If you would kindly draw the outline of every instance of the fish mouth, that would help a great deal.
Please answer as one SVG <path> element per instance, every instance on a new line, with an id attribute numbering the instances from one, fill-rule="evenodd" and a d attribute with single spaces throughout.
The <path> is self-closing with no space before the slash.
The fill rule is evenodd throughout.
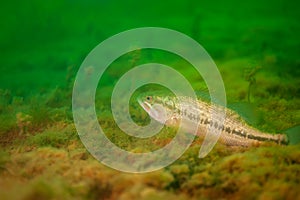
<path id="1" fill-rule="evenodd" d="M 141 101 L 143 100 L 138 99 L 138 102 L 145 111 L 149 112 L 151 108 L 151 104 L 150 104 L 147 102 Z"/>

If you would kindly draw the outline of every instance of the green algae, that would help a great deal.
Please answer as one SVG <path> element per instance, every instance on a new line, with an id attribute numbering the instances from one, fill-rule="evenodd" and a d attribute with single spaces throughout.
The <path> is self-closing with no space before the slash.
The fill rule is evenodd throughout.
<path id="1" fill-rule="evenodd" d="M 72 142 L 72 140 L 77 140 L 78 138 L 74 125 L 70 125 L 61 123 L 54 126 L 50 127 L 52 128 L 47 129 L 42 132 L 38 133 L 27 138 L 26 139 L 25 143 L 29 146 L 33 146 L 42 147 L 46 146 L 55 147 L 60 147 L 67 146 L 69 142 Z"/>

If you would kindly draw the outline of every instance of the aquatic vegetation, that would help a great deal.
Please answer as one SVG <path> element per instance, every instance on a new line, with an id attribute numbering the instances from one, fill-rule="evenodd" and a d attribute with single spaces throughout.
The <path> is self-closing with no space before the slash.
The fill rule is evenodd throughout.
<path id="1" fill-rule="evenodd" d="M 31 199 L 35 197 L 46 199 L 60 198 L 69 199 L 167 199 L 171 198 L 182 199 L 214 199 L 221 196 L 227 199 L 239 199 L 244 196 L 255 199 L 260 198 L 287 198 L 292 199 L 300 195 L 298 191 L 300 164 L 299 146 L 292 146 L 280 147 L 269 145 L 257 148 L 230 148 L 218 144 L 209 155 L 203 159 L 198 159 L 198 153 L 202 140 L 197 138 L 189 149 L 173 164 L 159 171 L 140 175 L 124 174 L 108 168 L 100 164 L 89 154 L 79 140 L 75 129 L 70 117 L 70 109 L 66 106 L 60 107 L 59 101 L 63 100 L 63 92 L 56 89 L 54 93 L 49 92 L 46 97 L 38 96 L 26 99 L 21 103 L 14 103 L 14 107 L 8 100 L 6 109 L 13 109 L 13 114 L 4 113 L 0 115 L 2 125 L 1 129 L 7 136 L 15 131 L 18 136 L 20 126 L 27 125 L 26 138 L 8 137 L 15 142 L 9 143 L 9 148 L 0 155 L 1 178 L 0 183 L 0 196 L 7 199 L 12 198 Z M 160 148 L 169 143 L 177 129 L 165 128 L 156 137 L 145 140 L 139 140 L 128 136 L 120 131 L 115 124 L 107 106 L 100 103 L 96 106 L 99 113 L 99 122 L 105 129 L 106 133 L 110 140 L 120 147 L 133 152 L 146 152 Z M 285 129 L 296 124 L 298 117 L 291 111 L 299 109 L 298 99 L 283 98 L 279 95 L 271 96 L 267 93 L 264 97 L 257 95 L 258 90 L 256 86 L 253 92 L 256 101 L 265 117 L 263 128 L 269 130 Z M 131 115 L 138 124 L 146 124 L 150 117 L 142 111 L 136 102 L 131 108 Z M 231 89 L 229 98 L 235 99 L 235 95 L 248 86 L 242 78 L 233 83 L 245 86 L 239 90 Z M 223 74 L 229 73 L 233 76 L 240 77 L 236 74 L 232 74 L 235 64 L 231 64 L 221 70 Z M 263 70 L 256 82 L 267 81 L 270 85 L 277 84 L 272 77 L 262 79 Z M 37 107 L 28 106 L 26 102 L 39 102 Z M 224 84 L 231 84 L 226 78 Z M 49 104 L 44 104 L 46 98 Z M 1 145 L 8 145 L 8 143 L 1 143 Z M 272 89 L 269 94 L 274 94 Z"/>
<path id="2" fill-rule="evenodd" d="M 19 129 L 19 135 L 26 134 L 27 130 L 27 128 L 31 123 L 32 117 L 29 115 L 25 114 L 21 112 L 20 112 L 16 114 L 16 122 Z"/>
<path id="3" fill-rule="evenodd" d="M 262 68 L 259 66 L 254 67 L 245 69 L 245 70 L 244 74 L 245 73 L 244 77 L 245 75 L 245 79 L 248 83 L 249 81 L 247 96 L 248 103 L 249 101 L 250 103 L 251 89 L 256 83 L 256 79 L 255 77 L 256 73 Z"/>
<path id="4" fill-rule="evenodd" d="M 7 104 L 8 106 L 10 102 L 12 97 L 11 96 L 11 92 L 8 90 L 6 90 L 0 89 L 0 113 L 2 113 L 6 110 Z"/>
<path id="5" fill-rule="evenodd" d="M 9 161 L 10 157 L 8 153 L 9 152 L 7 152 L 2 149 L 0 151 L 0 172 L 3 170 L 7 169 L 6 168 L 5 166 L 8 161 Z"/>
<path id="6" fill-rule="evenodd" d="M 64 122 L 60 122 L 45 130 L 44 131 L 31 136 L 26 139 L 26 144 L 30 146 L 34 146 L 41 147 L 46 146 L 59 148 L 60 147 L 67 147 L 69 143 L 73 140 L 77 140 L 78 136 L 74 126 L 69 124 L 67 124 Z"/>
<path id="7" fill-rule="evenodd" d="M 14 115 L 10 114 L 6 115 L 0 115 L 0 137 L 4 136 L 6 134 L 10 131 L 14 130 L 16 127 L 16 120 Z"/>

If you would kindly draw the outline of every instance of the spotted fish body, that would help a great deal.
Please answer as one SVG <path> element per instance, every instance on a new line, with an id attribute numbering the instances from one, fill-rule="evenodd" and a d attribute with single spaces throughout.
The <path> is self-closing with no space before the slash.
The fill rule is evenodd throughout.
<path id="1" fill-rule="evenodd" d="M 196 134 L 201 137 L 204 137 L 209 129 L 213 131 L 221 131 L 219 141 L 227 145 L 236 146 L 250 146 L 259 144 L 265 142 L 271 142 L 286 145 L 288 144 L 288 137 L 284 134 L 271 134 L 262 132 L 250 126 L 235 112 L 227 108 L 210 104 L 210 103 L 200 100 L 195 100 L 191 98 L 185 97 L 157 96 L 154 95 L 150 96 L 143 96 L 138 99 L 139 103 L 150 116 L 156 120 L 168 126 L 175 127 L 179 126 L 180 122 L 184 122 L 183 126 L 186 132 L 193 130 L 191 127 L 196 125 L 197 129 Z M 223 123 L 211 113 L 224 111 L 225 108 L 226 117 Z M 164 114 L 161 109 L 157 109 L 157 105 L 164 109 Z"/>

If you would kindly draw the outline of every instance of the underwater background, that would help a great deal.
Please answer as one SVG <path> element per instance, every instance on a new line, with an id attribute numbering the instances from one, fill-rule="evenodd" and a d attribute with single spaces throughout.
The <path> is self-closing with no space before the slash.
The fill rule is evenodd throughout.
<path id="1" fill-rule="evenodd" d="M 2 2 L 0 9 L 1 20 L 0 45 L 1 50 L 0 85 L 0 199 L 300 199 L 300 145 L 280 146 L 269 144 L 251 148 L 231 148 L 218 144 L 208 156 L 203 159 L 197 157 L 201 142 L 197 139 L 182 157 L 171 165 L 158 171 L 145 174 L 131 174 L 119 172 L 103 165 L 90 155 L 80 141 L 72 119 L 72 89 L 76 73 L 84 59 L 93 48 L 109 37 L 126 30 L 141 27 L 163 27 L 176 30 L 190 36 L 202 45 L 214 60 L 223 77 L 228 102 L 239 102 L 254 105 L 257 113 L 255 119 L 248 122 L 263 131 L 275 134 L 300 124 L 300 23 L 300 3 L 296 1 L 271 0 L 261 1 L 239 1 L 235 0 L 223 1 L 192 0 L 186 1 L 153 1 L 64 0 L 41 1 L 33 0 L 29 2 L 13 0 L 9 2 Z M 195 75 L 194 70 L 186 61 L 166 52 L 155 50 L 139 50 L 124 55 L 113 62 L 100 81 L 102 86 L 97 93 L 96 107 L 100 124 L 105 127 L 108 138 L 118 146 L 134 152 L 143 152 L 159 148 L 170 142 L 175 130 L 167 127 L 156 137 L 145 140 L 138 140 L 128 136 L 120 130 L 113 120 L 108 102 L 114 85 L 125 72 L 137 65 L 154 61 L 171 66 L 186 76 L 196 91 L 206 87 L 201 77 Z M 147 123 L 149 118 L 132 98 L 131 114 L 134 121 L 141 124 Z M 155 89 L 155 85 L 140 90 Z"/>

